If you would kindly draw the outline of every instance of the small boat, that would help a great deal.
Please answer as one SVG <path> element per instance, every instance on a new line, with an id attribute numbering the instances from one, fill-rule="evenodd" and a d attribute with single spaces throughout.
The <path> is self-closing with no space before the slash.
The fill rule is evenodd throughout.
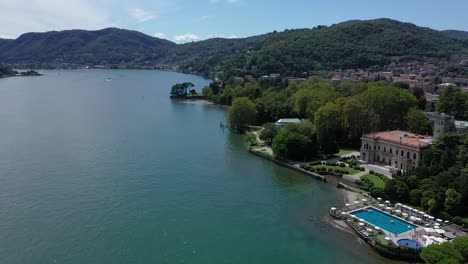
<path id="1" fill-rule="evenodd" d="M 105 80 L 107 81 L 111 81 L 111 78 L 109 77 Z"/>

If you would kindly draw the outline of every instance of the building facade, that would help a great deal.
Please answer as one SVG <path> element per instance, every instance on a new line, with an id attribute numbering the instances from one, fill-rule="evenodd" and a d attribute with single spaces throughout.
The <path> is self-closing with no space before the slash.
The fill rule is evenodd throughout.
<path id="1" fill-rule="evenodd" d="M 422 157 L 422 150 L 432 144 L 432 137 L 421 135 L 399 130 L 393 131 L 385 131 L 367 134 L 362 136 L 362 142 L 360 152 L 361 160 L 367 163 L 385 166 L 389 166 L 400 170 L 407 171 L 413 170 L 421 165 Z"/>

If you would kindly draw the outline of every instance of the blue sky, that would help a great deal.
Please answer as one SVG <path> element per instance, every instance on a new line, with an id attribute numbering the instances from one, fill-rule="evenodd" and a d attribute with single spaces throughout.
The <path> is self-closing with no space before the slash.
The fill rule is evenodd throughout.
<path id="1" fill-rule="evenodd" d="M 4 38 L 15 38 L 26 32 L 42 32 L 46 30 L 58 30 L 79 28 L 86 29 L 98 29 L 111 26 L 141 31 L 149 35 L 165 38 L 178 43 L 215 37 L 242 37 L 260 34 L 277 30 L 311 27 L 318 25 L 329 25 L 353 19 L 371 19 L 385 17 L 436 29 L 456 29 L 468 31 L 468 0 L 394 0 L 390 1 L 370 0 L 330 0 L 326 1 L 306 0 L 273 1 L 259 0 L 115 0 L 0 0 L 0 36 Z"/>

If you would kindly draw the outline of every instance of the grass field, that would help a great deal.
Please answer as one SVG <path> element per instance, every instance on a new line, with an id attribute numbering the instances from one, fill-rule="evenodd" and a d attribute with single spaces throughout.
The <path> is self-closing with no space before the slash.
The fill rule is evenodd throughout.
<path id="1" fill-rule="evenodd" d="M 359 152 L 359 149 L 345 148 L 340 148 L 340 151 L 335 155 L 340 156 L 341 156 L 354 152 Z"/>
<path id="2" fill-rule="evenodd" d="M 375 187 L 385 188 L 386 183 L 380 178 L 378 176 L 371 174 L 367 174 L 362 176 L 361 175 L 361 179 L 366 178 L 373 183 Z"/>
<path id="3" fill-rule="evenodd" d="M 345 167 L 334 166 L 322 165 L 316 165 L 311 167 L 315 168 L 315 169 L 324 167 L 328 169 L 329 168 L 338 169 L 346 171 L 351 175 L 360 172 L 360 171 L 353 168 Z"/>

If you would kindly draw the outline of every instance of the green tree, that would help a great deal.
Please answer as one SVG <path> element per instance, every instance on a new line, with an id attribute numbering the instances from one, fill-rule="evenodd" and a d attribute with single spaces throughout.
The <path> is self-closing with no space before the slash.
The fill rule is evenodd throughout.
<path id="1" fill-rule="evenodd" d="M 251 146 L 256 145 L 257 141 L 257 139 L 255 134 L 251 132 L 247 132 L 246 135 L 246 140 L 250 145 Z"/>
<path id="2" fill-rule="evenodd" d="M 291 123 L 282 128 L 277 135 L 273 140 L 272 148 L 276 156 L 289 159 L 296 160 L 302 160 L 313 157 L 317 154 L 317 149 L 315 140 L 315 136 L 314 127 L 312 123 L 307 121 L 303 121 L 298 123 Z"/>
<path id="3" fill-rule="evenodd" d="M 452 86 L 448 86 L 444 90 L 436 104 L 436 110 L 439 112 L 448 114 L 453 115 L 459 118 L 468 119 L 468 94 L 463 92 L 460 87 Z"/>
<path id="4" fill-rule="evenodd" d="M 367 107 L 368 111 L 376 113 L 379 117 L 380 121 L 380 130 L 396 129 L 401 128 L 405 122 L 405 118 L 410 108 L 417 106 L 417 100 L 413 95 L 402 89 L 395 87 L 382 85 L 379 83 L 372 86 L 360 96 L 360 100 Z"/>
<path id="5" fill-rule="evenodd" d="M 205 86 L 202 90 L 203 95 L 207 98 L 207 99 L 212 100 L 212 99 L 214 95 L 212 88 L 209 86 Z"/>
<path id="6" fill-rule="evenodd" d="M 322 152 L 326 155 L 331 155 L 337 153 L 339 150 L 337 143 L 337 139 L 339 134 L 342 130 L 343 121 L 342 116 L 342 112 L 339 106 L 336 104 L 329 102 L 323 107 L 319 108 L 315 115 L 315 124 L 317 135 L 317 141 L 321 148 Z"/>
<path id="7" fill-rule="evenodd" d="M 460 252 L 466 262 L 468 259 L 468 237 L 458 237 L 454 239 L 453 244 L 454 248 L 459 252 Z"/>
<path id="8" fill-rule="evenodd" d="M 355 98 L 351 97 L 352 98 L 347 99 L 343 107 L 344 128 L 345 128 L 347 135 L 347 139 L 351 144 L 356 145 L 360 145 L 360 139 L 363 133 L 368 133 L 374 128 L 376 129 L 378 126 L 378 117 L 374 114 L 369 112 L 365 105 Z"/>
<path id="9" fill-rule="evenodd" d="M 423 260 L 428 264 L 451 263 L 461 263 L 464 259 L 464 257 L 457 247 L 454 245 L 456 242 L 462 244 L 461 248 L 463 249 L 463 245 L 467 243 L 464 240 L 467 238 L 463 238 L 461 243 L 456 241 L 461 238 L 456 238 L 453 243 L 449 242 L 442 243 L 441 245 L 432 244 L 422 249 L 422 251 L 420 255 Z"/>
<path id="10" fill-rule="evenodd" d="M 461 200 L 461 194 L 456 191 L 456 190 L 449 188 L 445 193 L 446 198 L 445 199 L 445 207 L 448 212 L 450 212 L 460 204 Z"/>
<path id="11" fill-rule="evenodd" d="M 174 96 L 183 96 L 188 94 L 188 89 L 195 86 L 194 85 L 194 84 L 190 82 L 185 82 L 183 83 L 179 83 L 172 86 L 171 91 L 171 95 Z"/>
<path id="12" fill-rule="evenodd" d="M 306 116 L 306 112 L 308 105 L 312 100 L 313 97 L 314 99 L 314 94 L 313 90 L 301 89 L 294 94 L 292 98 L 294 101 L 294 110 L 300 117 L 304 117 Z"/>
<path id="13" fill-rule="evenodd" d="M 228 109 L 228 122 L 230 127 L 237 128 L 242 128 L 247 126 L 256 122 L 256 117 L 257 113 L 256 112 L 255 105 L 249 98 L 245 97 L 240 97 L 233 100 L 232 106 Z"/>
<path id="14" fill-rule="evenodd" d="M 408 112 L 405 118 L 406 126 L 409 131 L 414 133 L 423 134 L 427 134 L 431 133 L 432 129 L 430 120 L 427 117 L 424 113 L 424 112 L 420 110 L 415 107 L 412 107 Z"/>
<path id="15" fill-rule="evenodd" d="M 275 138 L 278 133 L 278 127 L 273 123 L 267 123 L 263 125 L 263 129 L 259 132 L 259 135 L 260 139 L 264 140 L 267 144 L 271 144 L 274 138 Z"/>

